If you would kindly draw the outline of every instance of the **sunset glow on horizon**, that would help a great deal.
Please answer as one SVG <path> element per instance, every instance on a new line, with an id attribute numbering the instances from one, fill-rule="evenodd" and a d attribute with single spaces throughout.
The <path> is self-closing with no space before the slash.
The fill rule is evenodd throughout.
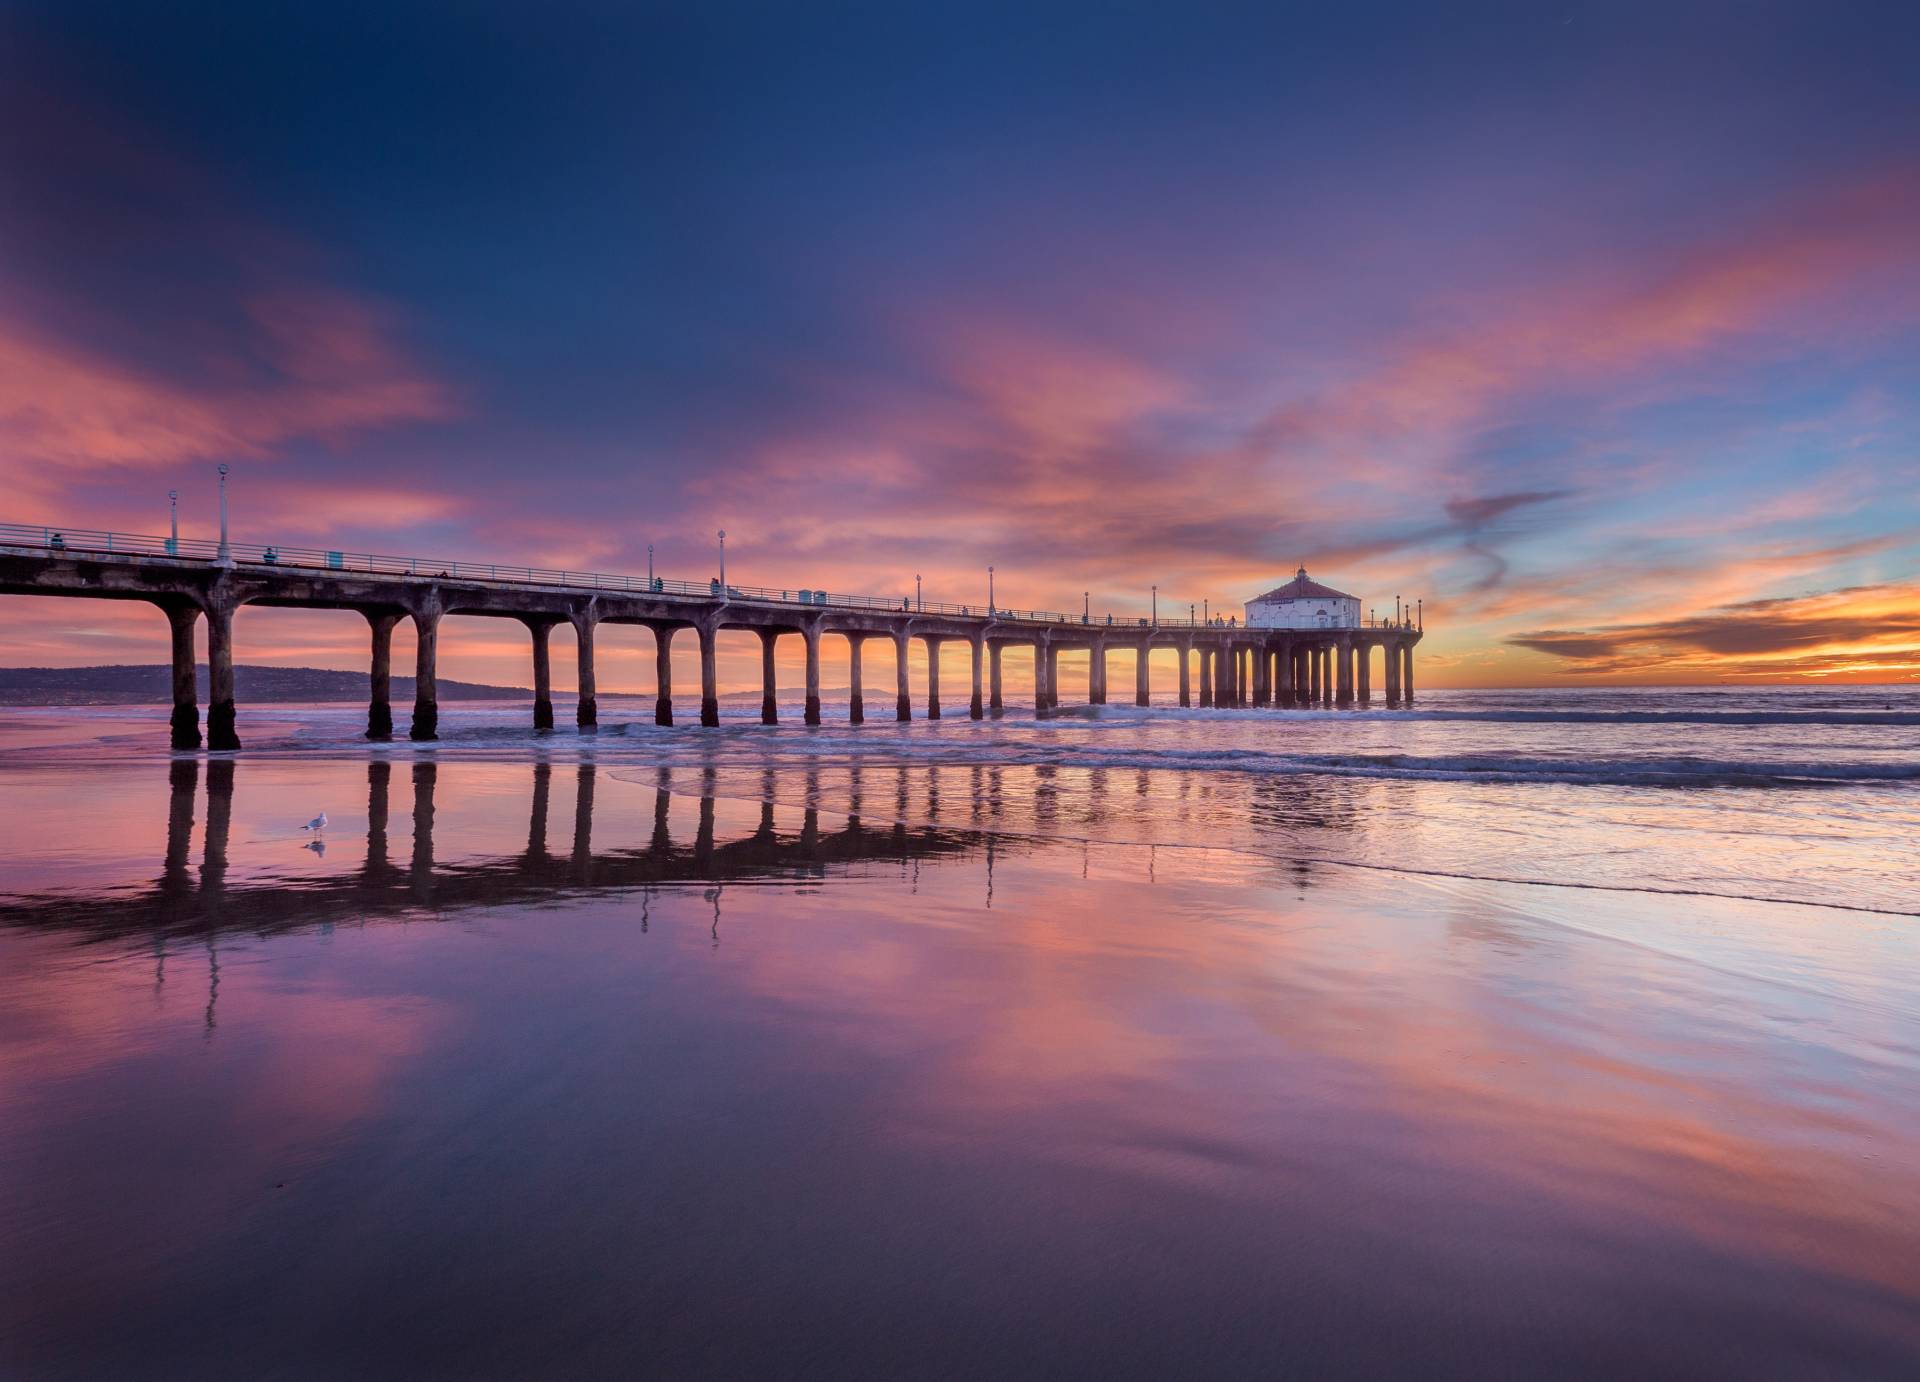
<path id="1" fill-rule="evenodd" d="M 1920 98 L 1909 67 L 1916 20 L 1897 11 L 1612 7 L 1567 12 L 1332 14 L 986 9 L 944 14 L 634 10 L 545 22 L 509 6 L 450 21 L 413 13 L 184 15 L 166 7 L 25 6 L 0 22 L 0 521 L 162 533 L 177 488 L 183 534 L 213 534 L 216 463 L 231 464 L 235 537 L 255 542 L 640 574 L 707 581 L 724 528 L 731 581 L 954 601 L 1009 606 L 1102 614 L 1233 612 L 1301 566 L 1377 611 L 1424 601 L 1423 687 L 1920 680 Z M 16 666 L 163 662 L 166 621 L 145 605 L 4 598 Z M 249 609 L 238 620 L 238 662 L 362 668 L 367 626 L 353 613 Z M 526 685 L 526 636 L 515 626 L 456 618 L 440 637 L 442 677 Z M 636 629 L 602 637 L 602 691 L 650 689 L 652 641 Z M 758 685 L 750 635 L 723 644 L 722 690 Z M 571 650 L 555 639 L 556 683 L 570 685 Z"/>

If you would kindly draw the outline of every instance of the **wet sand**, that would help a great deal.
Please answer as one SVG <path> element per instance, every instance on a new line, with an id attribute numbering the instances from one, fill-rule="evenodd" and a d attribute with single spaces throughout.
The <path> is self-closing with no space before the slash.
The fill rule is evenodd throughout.
<path id="1" fill-rule="evenodd" d="M 768 802 L 714 774 L 488 762 L 321 761 L 25 768 L 5 774 L 13 821 L 0 912 L 0 1371 L 28 1377 L 513 1376 L 618 1372 L 678 1376 L 1902 1376 L 1920 1365 L 1920 1036 L 1907 920 L 1831 908 L 1555 889 L 1392 874 L 1222 850 L 1070 842 L 984 829 L 985 804 L 910 767 L 869 786 L 861 818 L 809 808 L 806 780 L 782 776 Z M 323 854 L 290 826 L 334 802 Z"/>

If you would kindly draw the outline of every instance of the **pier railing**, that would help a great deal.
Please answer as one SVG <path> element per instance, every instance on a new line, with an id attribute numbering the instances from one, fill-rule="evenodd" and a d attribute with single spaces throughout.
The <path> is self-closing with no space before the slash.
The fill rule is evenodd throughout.
<path id="1" fill-rule="evenodd" d="M 572 588 L 710 601 L 720 600 L 891 613 L 927 614 L 1106 629 L 1237 629 L 1245 626 L 1214 620 L 1080 614 L 917 600 L 911 596 L 874 596 L 805 588 L 777 588 L 710 581 L 698 582 L 498 563 L 375 554 L 274 544 L 229 542 L 228 559 L 238 565 Z M 219 542 L 210 539 L 165 537 L 111 531 L 0 523 L 0 547 L 37 548 L 62 552 L 159 559 L 213 565 L 223 560 Z M 1413 627 L 1370 622 L 1367 627 Z"/>

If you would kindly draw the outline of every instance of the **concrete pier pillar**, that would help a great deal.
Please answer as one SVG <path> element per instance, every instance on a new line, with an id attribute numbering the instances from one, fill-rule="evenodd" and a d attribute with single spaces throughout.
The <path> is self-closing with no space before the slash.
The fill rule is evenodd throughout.
<path id="1" fill-rule="evenodd" d="M 1002 658 L 1004 645 L 998 642 L 989 644 L 989 705 L 992 710 L 999 710 L 1003 708 L 1003 681 Z"/>
<path id="2" fill-rule="evenodd" d="M 927 719 L 936 720 L 941 718 L 940 695 L 940 650 L 943 640 L 927 637 L 923 639 L 928 655 L 928 694 Z"/>
<path id="3" fill-rule="evenodd" d="M 1151 649 L 1150 644 L 1142 642 L 1136 649 L 1135 705 L 1139 707 L 1150 706 L 1150 677 L 1149 662 Z"/>
<path id="4" fill-rule="evenodd" d="M 577 664 L 578 698 L 576 721 L 579 727 L 591 729 L 597 726 L 597 684 L 594 660 L 594 646 L 596 619 L 588 617 L 574 619 L 577 643 Z"/>
<path id="5" fill-rule="evenodd" d="M 984 719 L 983 679 L 985 655 L 985 641 L 983 636 L 976 635 L 970 642 L 971 668 L 971 690 L 969 708 L 969 717 L 974 720 Z"/>
<path id="6" fill-rule="evenodd" d="M 1403 653 L 1405 662 L 1402 679 L 1402 699 L 1409 705 L 1414 699 L 1414 644 L 1410 641 L 1404 645 Z"/>
<path id="7" fill-rule="evenodd" d="M 385 741 L 392 739 L 393 723 L 391 704 L 391 647 L 393 630 L 403 615 L 397 612 L 367 612 L 371 642 L 369 706 L 366 738 L 373 741 Z"/>
<path id="8" fill-rule="evenodd" d="M 653 629 L 656 645 L 656 700 L 655 721 L 658 726 L 670 726 L 674 723 L 671 696 L 672 677 L 671 658 L 671 643 L 675 631 L 672 627 L 658 626 Z"/>
<path id="9" fill-rule="evenodd" d="M 1372 645 L 1368 640 L 1362 639 L 1357 643 L 1357 695 L 1359 704 L 1365 706 L 1371 703 L 1371 673 Z"/>
<path id="10" fill-rule="evenodd" d="M 1264 645 L 1258 645 L 1254 648 L 1253 687 L 1253 702 L 1256 707 L 1266 707 L 1270 701 L 1269 677 L 1270 659 L 1270 650 Z"/>
<path id="11" fill-rule="evenodd" d="M 1334 653 L 1337 671 L 1337 704 L 1343 707 L 1351 706 L 1354 698 L 1353 642 L 1349 636 L 1342 636 L 1335 646 Z"/>
<path id="12" fill-rule="evenodd" d="M 761 644 L 762 660 L 763 694 L 760 719 L 764 725 L 776 725 L 778 720 L 775 655 L 778 632 L 764 629 L 757 631 Z"/>
<path id="13" fill-rule="evenodd" d="M 437 741 L 437 630 L 440 614 L 435 612 L 413 614 L 416 631 L 416 694 L 409 736 L 414 741 Z"/>
<path id="14" fill-rule="evenodd" d="M 896 669 L 896 719 L 900 722 L 908 722 L 911 718 L 910 685 L 908 660 L 909 637 L 905 630 L 894 634 Z"/>
<path id="15" fill-rule="evenodd" d="M 1309 648 L 1308 659 L 1308 704 L 1316 707 L 1320 700 L 1323 674 L 1321 654 L 1322 650 L 1317 646 Z"/>
<path id="16" fill-rule="evenodd" d="M 1219 655 L 1216 672 L 1215 695 L 1216 705 L 1225 708 L 1234 708 L 1238 705 L 1236 681 L 1238 650 L 1230 644 L 1223 645 Z"/>
<path id="17" fill-rule="evenodd" d="M 194 627 L 200 615 L 199 609 L 191 605 L 165 607 L 164 611 L 169 621 L 171 641 L 171 674 L 172 708 L 170 719 L 170 746 L 176 750 L 198 749 L 202 742 L 198 709 Z"/>
<path id="18" fill-rule="evenodd" d="M 1047 649 L 1048 666 L 1047 671 L 1047 707 L 1052 710 L 1059 706 L 1059 661 L 1060 647 L 1049 642 Z"/>
<path id="19" fill-rule="evenodd" d="M 1191 684 L 1190 663 L 1192 652 L 1192 643 L 1190 638 L 1176 648 L 1179 664 L 1178 693 L 1180 706 L 1184 708 L 1191 706 Z"/>
<path id="20" fill-rule="evenodd" d="M 805 648 L 805 696 L 803 712 L 803 723 L 812 726 L 821 725 L 821 680 L 820 647 L 821 633 L 817 627 L 810 627 L 802 630 Z"/>
<path id="21" fill-rule="evenodd" d="M 1105 704 L 1107 699 L 1106 682 L 1106 646 L 1103 638 L 1095 638 L 1089 652 L 1089 704 L 1098 705 Z"/>
<path id="22" fill-rule="evenodd" d="M 849 723 L 856 724 L 864 723 L 862 675 L 862 656 L 864 637 L 856 634 L 848 634 L 850 684 Z"/>
<path id="23" fill-rule="evenodd" d="M 1204 644 L 1199 647 L 1199 705 L 1204 708 L 1211 708 L 1214 702 L 1213 681 L 1213 650 Z"/>
<path id="24" fill-rule="evenodd" d="M 550 638 L 551 624 L 543 620 L 528 620 L 527 624 L 531 637 L 534 680 L 534 727 L 538 730 L 551 730 L 554 725 L 551 679 Z"/>
<path id="25" fill-rule="evenodd" d="M 1398 707 L 1401 699 L 1400 686 L 1400 665 L 1398 647 L 1391 641 L 1382 643 L 1384 679 L 1384 691 L 1387 705 L 1391 708 Z"/>
<path id="26" fill-rule="evenodd" d="M 717 629 L 709 625 L 699 625 L 698 630 L 701 670 L 701 724 L 706 727 L 717 727 L 719 723 L 717 680 Z"/>
<path id="27" fill-rule="evenodd" d="M 209 663 L 209 702 L 207 722 L 207 748 L 213 751 L 234 751 L 242 747 L 237 734 L 232 647 L 232 626 L 235 608 L 224 604 L 213 604 L 206 608 Z"/>

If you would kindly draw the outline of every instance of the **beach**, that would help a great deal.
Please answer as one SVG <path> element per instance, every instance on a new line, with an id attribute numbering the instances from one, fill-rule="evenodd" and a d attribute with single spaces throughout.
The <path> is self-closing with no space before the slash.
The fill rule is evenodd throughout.
<path id="1" fill-rule="evenodd" d="M 156 751 L 153 711 L 0 711 L 10 831 L 0 868 L 0 1369 L 17 1376 L 450 1376 L 631 1371 L 670 1376 L 1900 1376 L 1920 1365 L 1920 863 L 1914 841 L 1920 708 L 1911 690 L 1839 688 L 1810 692 L 1437 693 L 1406 715 L 1124 711 L 908 726 L 657 729 L 605 699 L 601 733 L 534 735 L 515 706 L 445 707 L 438 746 L 360 744 L 350 706 L 263 709 L 238 760 Z"/>

